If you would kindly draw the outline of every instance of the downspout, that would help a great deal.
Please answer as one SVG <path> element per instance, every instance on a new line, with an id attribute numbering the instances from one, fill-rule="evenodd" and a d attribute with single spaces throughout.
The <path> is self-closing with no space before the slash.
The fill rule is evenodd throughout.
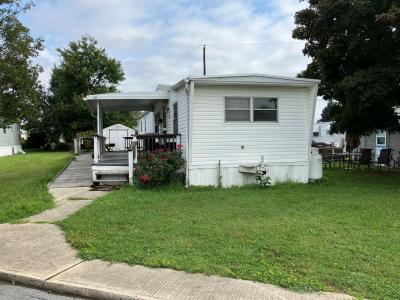
<path id="1" fill-rule="evenodd" d="M 190 126 L 191 121 L 190 114 L 190 104 L 192 101 L 194 93 L 194 83 L 193 81 L 189 81 L 185 83 L 185 91 L 188 95 L 187 112 L 186 141 L 186 187 L 189 187 L 190 183 L 189 172 L 189 167 L 191 163 L 190 156 Z"/>

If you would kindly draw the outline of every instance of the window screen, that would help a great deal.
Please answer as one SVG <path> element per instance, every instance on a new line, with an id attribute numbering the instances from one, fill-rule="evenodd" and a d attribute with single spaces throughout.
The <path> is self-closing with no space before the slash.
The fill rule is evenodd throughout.
<path id="1" fill-rule="evenodd" d="M 250 121 L 250 98 L 248 97 L 226 97 L 225 100 L 225 121 L 229 122 L 230 121 Z"/>

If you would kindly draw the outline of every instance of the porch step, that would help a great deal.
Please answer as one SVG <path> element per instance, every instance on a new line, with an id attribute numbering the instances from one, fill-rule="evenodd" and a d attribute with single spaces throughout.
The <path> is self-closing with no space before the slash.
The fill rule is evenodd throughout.
<path id="1" fill-rule="evenodd" d="M 124 180 L 120 180 L 104 179 L 96 179 L 98 180 L 93 180 L 94 183 L 106 183 L 104 182 L 111 183 L 124 183 L 128 181 Z"/>

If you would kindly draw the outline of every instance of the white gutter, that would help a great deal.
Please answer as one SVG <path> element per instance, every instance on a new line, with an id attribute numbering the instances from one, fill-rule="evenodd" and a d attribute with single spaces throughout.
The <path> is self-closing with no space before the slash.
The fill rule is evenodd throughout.
<path id="1" fill-rule="evenodd" d="M 189 167 L 191 163 L 190 154 L 191 139 L 190 138 L 190 130 L 191 126 L 190 125 L 191 121 L 190 114 L 190 105 L 194 97 L 194 81 L 189 81 L 189 83 L 185 82 L 185 88 L 187 92 L 187 87 L 189 90 L 189 94 L 187 106 L 187 116 L 186 137 L 186 187 L 189 187 L 190 182 L 189 173 Z"/>

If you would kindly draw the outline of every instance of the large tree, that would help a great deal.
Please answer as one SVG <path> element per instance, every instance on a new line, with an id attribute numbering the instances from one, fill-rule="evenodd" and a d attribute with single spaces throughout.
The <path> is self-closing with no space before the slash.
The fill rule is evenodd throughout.
<path id="1" fill-rule="evenodd" d="M 87 94 L 93 94 L 115 92 L 118 83 L 124 79 L 124 73 L 119 61 L 108 56 L 104 48 L 98 47 L 97 42 L 93 37 L 88 36 L 84 36 L 78 41 L 70 42 L 67 48 L 62 49 L 58 49 L 61 58 L 61 62 L 53 68 L 49 87 L 50 94 L 47 105 L 49 112 L 46 116 L 54 122 L 51 128 L 53 135 L 61 136 L 67 141 L 71 141 L 77 132 L 92 130 L 95 126 L 95 121 L 90 112 L 88 106 L 83 99 Z"/>
<path id="2" fill-rule="evenodd" d="M 313 59 L 306 70 L 298 75 L 321 79 L 320 94 L 327 100 L 336 100 L 334 105 L 330 109 L 330 116 L 335 120 L 332 128 L 333 132 L 347 132 L 352 135 L 357 136 L 379 129 L 385 129 L 393 131 L 399 130 L 399 117 L 395 110 L 400 104 L 400 4 L 399 0 L 308 0 L 309 7 L 296 13 L 295 18 L 296 27 L 293 32 L 293 37 L 307 42 L 302 52 Z"/>
<path id="3" fill-rule="evenodd" d="M 31 37 L 29 29 L 22 24 L 18 17 L 23 13 L 30 9 L 32 2 L 24 3 L 18 0 L 0 0 L 0 127 L 4 127 L 14 123 L 26 122 L 26 120 L 35 116 L 37 112 L 37 108 L 42 96 L 41 87 L 39 83 L 38 76 L 41 70 L 40 66 L 34 64 L 33 60 L 39 53 L 42 48 L 42 40 Z"/>

